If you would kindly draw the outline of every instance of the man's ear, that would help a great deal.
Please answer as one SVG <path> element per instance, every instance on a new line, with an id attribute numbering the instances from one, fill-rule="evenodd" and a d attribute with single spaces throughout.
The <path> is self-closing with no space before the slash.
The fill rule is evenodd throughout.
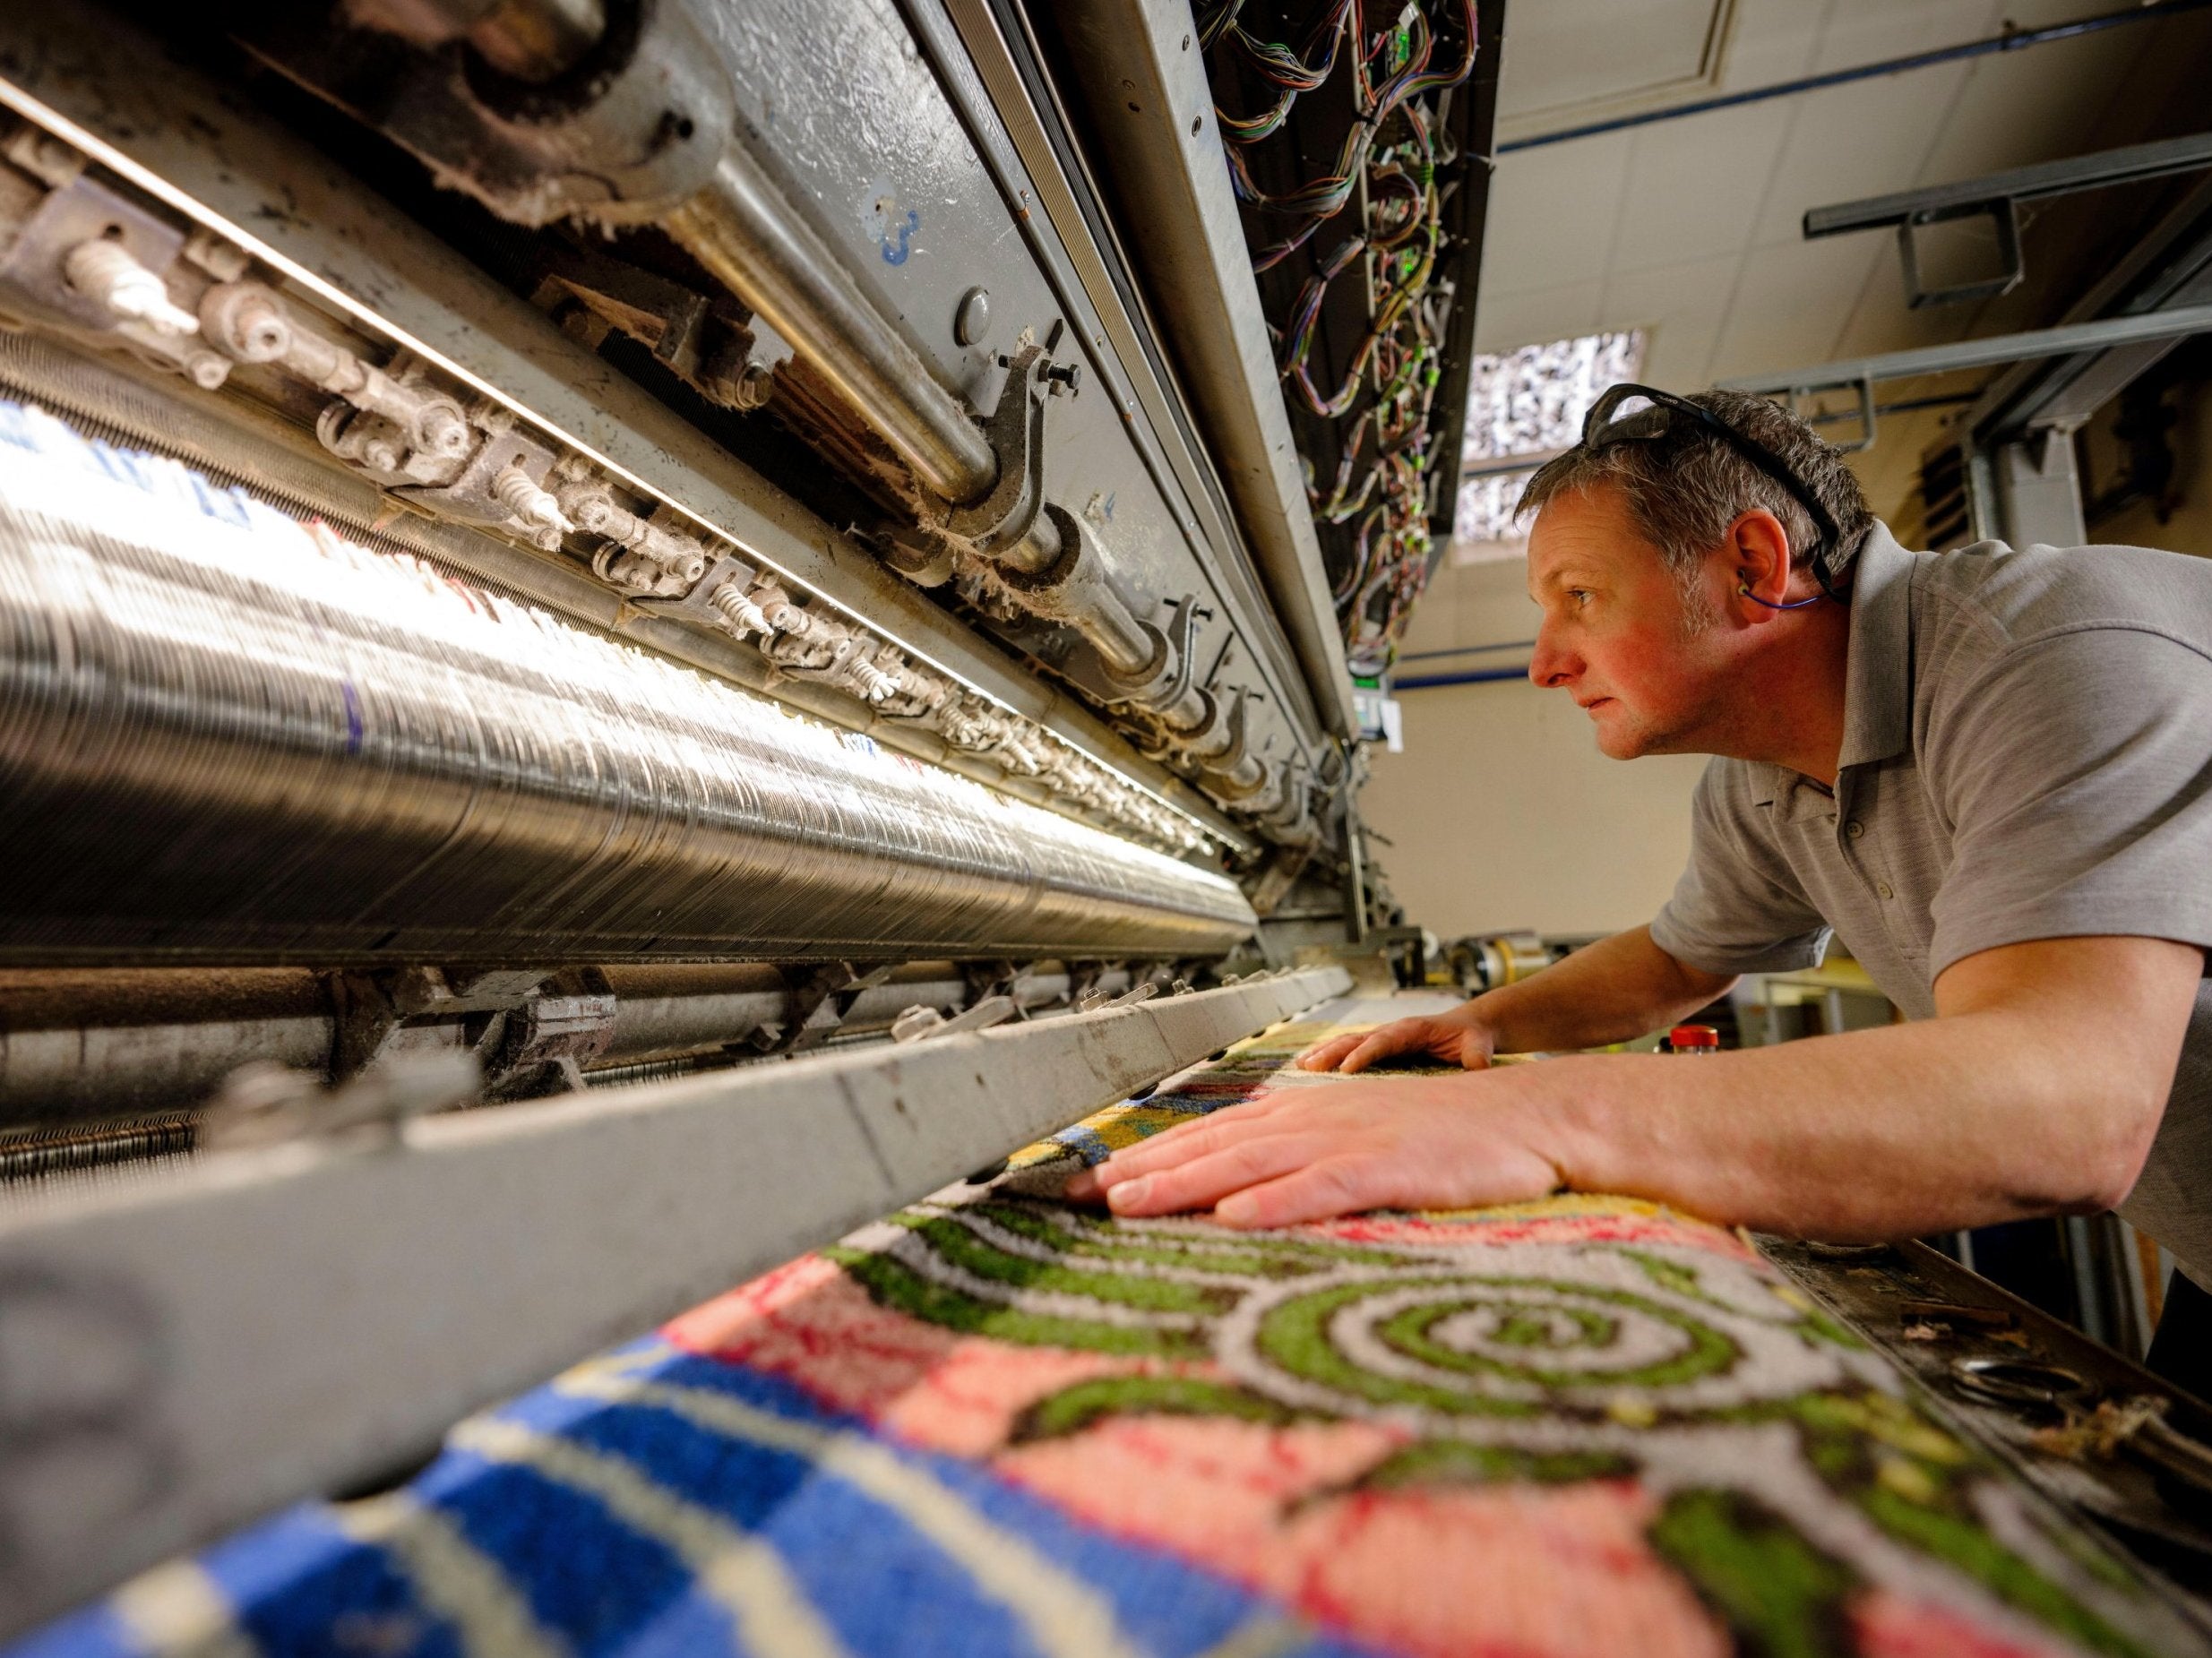
<path id="1" fill-rule="evenodd" d="M 1724 555 L 1729 563 L 1730 588 L 1737 609 L 1749 618 L 1765 619 L 1777 614 L 1770 607 L 1788 601 L 1792 573 L 1788 535 L 1777 517 L 1765 509 L 1753 509 L 1735 518 L 1724 542 Z"/>

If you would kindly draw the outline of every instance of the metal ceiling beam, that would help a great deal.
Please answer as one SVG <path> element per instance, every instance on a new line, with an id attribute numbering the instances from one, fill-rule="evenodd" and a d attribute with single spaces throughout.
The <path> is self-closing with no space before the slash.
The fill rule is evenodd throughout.
<path id="1" fill-rule="evenodd" d="M 1973 442 L 1985 447 L 2038 426 L 2077 427 L 2174 348 L 2175 337 L 2021 364 L 1998 374 L 1982 389 L 1962 424 Z M 2212 304 L 2212 180 L 2202 181 L 2058 320 L 2065 323 Z"/>
<path id="2" fill-rule="evenodd" d="M 1884 195 L 1806 211 L 1803 233 L 1807 239 L 1891 226 L 1897 231 L 1908 302 L 1913 308 L 1993 297 L 2015 288 L 2026 274 L 2018 204 L 2091 189 L 2159 178 L 2212 167 L 2212 133 L 2199 133 L 2006 171 L 1980 178 Z M 2000 269 L 1991 277 L 1929 289 L 1923 284 L 1915 232 L 1920 227 L 1979 216 L 1988 216 L 1997 233 Z"/>
<path id="3" fill-rule="evenodd" d="M 2212 304 L 2122 316 L 1854 358 L 1775 373 L 1734 378 L 1717 382 L 1720 389 L 1770 395 L 1796 394 L 2068 355 L 2076 352 L 2212 331 Z"/>
<path id="4" fill-rule="evenodd" d="M 1976 214 L 2001 202 L 2026 202 L 2212 168 L 2212 132 L 2125 147 L 1920 189 L 1889 193 L 1806 210 L 1802 224 L 1806 239 L 1912 223 L 1924 225 Z"/>
<path id="5" fill-rule="evenodd" d="M 280 1504 L 377 1476 L 429 1452 L 453 1422 L 687 1307 L 945 1185 L 1013 1149 L 1350 987 L 1345 969 L 1329 966 L 1118 1009 L 529 1104 L 416 1119 L 365 1143 L 326 1137 L 208 1157 L 176 1173 L 22 1202 L 0 1221 L 0 1349 L 9 1386 L 0 1415 L 0 1639 L 13 1635 L 174 1552 L 205 1543 Z"/>

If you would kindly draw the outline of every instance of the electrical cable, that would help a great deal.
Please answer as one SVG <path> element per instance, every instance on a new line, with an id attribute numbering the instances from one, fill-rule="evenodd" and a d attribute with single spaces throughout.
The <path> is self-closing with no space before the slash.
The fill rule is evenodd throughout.
<path id="1" fill-rule="evenodd" d="M 1318 261 L 1272 333 L 1287 394 L 1316 417 L 1339 423 L 1338 458 L 1326 493 L 1304 456 L 1310 502 L 1319 522 L 1356 524 L 1350 558 L 1331 585 L 1356 674 L 1387 666 L 1428 568 L 1429 417 L 1442 371 L 1440 344 L 1446 309 L 1432 286 L 1444 240 L 1439 175 L 1457 159 L 1431 98 L 1471 74 L 1478 46 L 1473 0 L 1450 0 L 1460 48 L 1438 65 L 1439 27 L 1421 5 L 1407 6 L 1386 29 L 1369 31 L 1365 0 L 1328 0 L 1295 47 L 1247 23 L 1248 0 L 1226 0 L 1200 21 L 1200 40 L 1274 89 L 1274 101 L 1253 116 L 1216 107 L 1235 193 L 1261 215 L 1290 220 L 1287 229 L 1253 252 L 1255 275 L 1280 265 L 1359 196 L 1361 222 Z M 1257 183 L 1249 153 L 1288 127 L 1297 100 L 1325 87 L 1343 67 L 1355 115 L 1329 170 L 1273 193 Z M 1316 381 L 1313 350 L 1332 286 L 1357 268 L 1365 282 L 1369 324 L 1330 384 Z"/>

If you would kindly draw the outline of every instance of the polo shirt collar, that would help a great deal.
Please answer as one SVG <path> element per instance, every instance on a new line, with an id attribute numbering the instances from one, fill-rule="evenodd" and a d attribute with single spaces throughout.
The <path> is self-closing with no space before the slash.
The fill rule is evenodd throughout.
<path id="1" fill-rule="evenodd" d="M 1839 752 L 1839 769 L 1875 763 L 1905 752 L 1909 747 L 1911 725 L 1910 584 L 1917 555 L 1902 548 L 1884 524 L 1875 520 L 1851 567 L 1851 614 L 1847 643 L 1845 725 Z M 1754 803 L 1769 806 L 1789 795 L 1797 778 L 1789 769 L 1769 762 L 1751 763 Z"/>
<path id="2" fill-rule="evenodd" d="M 1847 645 L 1845 726 L 1839 753 L 1839 769 L 1875 763 L 1904 752 L 1910 744 L 1912 696 L 1910 589 L 1916 557 L 1900 546 L 1884 524 L 1875 521 L 1851 568 L 1851 618 Z"/>

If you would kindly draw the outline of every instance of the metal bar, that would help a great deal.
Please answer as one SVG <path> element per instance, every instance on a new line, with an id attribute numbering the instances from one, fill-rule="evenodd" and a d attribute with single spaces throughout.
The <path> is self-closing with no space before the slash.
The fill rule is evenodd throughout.
<path id="1" fill-rule="evenodd" d="M 701 1076 L 548 1103 L 414 1120 L 385 1150 L 306 1142 L 219 1155 L 121 1190 L 30 1202 L 0 1220 L 0 1334 L 10 1386 L 0 1434 L 1 1637 L 18 1632 L 173 1552 L 204 1543 L 281 1503 L 368 1478 L 430 1450 L 452 1422 L 737 1282 L 834 1238 L 1236 1040 L 1349 989 L 1346 971 L 1332 966 L 1137 1005 L 921 1043 Z M 69 1401 L 73 1434 L 39 1433 L 36 1402 Z"/>
<path id="2" fill-rule="evenodd" d="M 2155 21 L 2204 9 L 2212 0 L 2162 0 L 2153 4 L 2027 30 L 2014 30 L 1974 41 L 1700 99 L 1680 105 L 1590 123 L 1502 143 L 1496 150 L 1501 155 L 1811 91 L 2079 37 L 2127 24 Z"/>
<path id="3" fill-rule="evenodd" d="M 1808 239 L 1896 225 L 1932 223 L 1977 213 L 1999 202 L 2027 201 L 2212 168 L 2212 132 L 2146 143 L 1986 175 L 1981 177 L 1807 210 L 1803 218 L 1803 235 Z"/>
<path id="4" fill-rule="evenodd" d="M 2067 355 L 2073 352 L 2212 331 L 2212 304 L 2105 319 L 1844 360 L 1797 369 L 1736 378 L 1718 382 L 1720 389 L 1765 394 L 1796 393 Z"/>
<path id="5" fill-rule="evenodd" d="M 2099 1270 L 2096 1244 L 2089 1216 L 2068 1216 L 2061 1223 L 2065 1254 L 2076 1295 L 2078 1327 L 2090 1338 L 2109 1346 L 2117 1346 L 2112 1325 L 2112 1307 L 2104 1277 Z"/>
<path id="6" fill-rule="evenodd" d="M 2115 1279 L 2115 1290 L 2124 1339 L 2121 1345 L 2126 1356 L 2139 1362 L 2147 1356 L 2156 1321 L 2150 1310 L 2148 1292 L 2141 1268 L 2139 1234 L 2130 1223 L 2113 1212 L 2100 1217 L 2106 1226 L 2112 1255 L 2109 1267 Z"/>
<path id="7" fill-rule="evenodd" d="M 702 265 L 805 357 L 849 405 L 904 460 L 930 491 L 956 503 L 970 501 L 987 492 L 997 477 L 997 459 L 964 403 L 931 376 L 921 357 L 860 289 L 834 253 L 742 145 L 733 144 L 716 170 L 713 185 L 670 214 L 664 226 Z"/>
<path id="8" fill-rule="evenodd" d="M 262 1061 L 328 1078 L 339 1042 L 340 1024 L 324 976 L 307 968 L 0 970 L 0 1155 L 43 1133 L 90 1131 L 97 1124 L 189 1111 L 204 1104 L 238 1066 Z M 615 1006 L 604 1051 L 583 1062 L 586 1072 L 720 1052 L 789 1017 L 791 992 L 783 971 L 771 964 L 688 964 L 599 966 Z M 977 993 L 956 962 L 917 962 L 852 997 L 837 1027 L 839 1038 L 882 1033 L 909 1006 L 960 1009 Z M 1073 977 L 1063 966 L 1047 961 L 1020 976 L 1016 996 L 1024 1011 L 1054 1007 L 1066 1001 Z M 1091 989 L 1117 992 L 1132 982 L 1125 968 L 1098 970 L 1083 982 Z"/>
<path id="9" fill-rule="evenodd" d="M 1974 401 L 1979 391 L 1956 392 L 1875 404 L 1873 413 L 1883 416 L 1961 405 Z M 1851 420 L 1863 420 L 1863 412 L 1858 405 L 1835 410 L 1817 410 L 1803 417 L 1808 424 L 1815 426 Z"/>
<path id="10" fill-rule="evenodd" d="M 1282 615 L 1325 724 L 1337 735 L 1353 730 L 1352 689 L 1343 646 L 1228 175 L 1219 158 L 1220 138 L 1189 7 L 1180 0 L 1066 0 L 1050 9 L 1050 22 L 1086 68 L 1080 87 L 1104 161 L 1102 183 L 1118 192 L 1123 219 L 1144 229 L 1131 247 L 1204 434 L 1219 452 L 1226 485 L 1248 531 L 1262 579 Z"/>

